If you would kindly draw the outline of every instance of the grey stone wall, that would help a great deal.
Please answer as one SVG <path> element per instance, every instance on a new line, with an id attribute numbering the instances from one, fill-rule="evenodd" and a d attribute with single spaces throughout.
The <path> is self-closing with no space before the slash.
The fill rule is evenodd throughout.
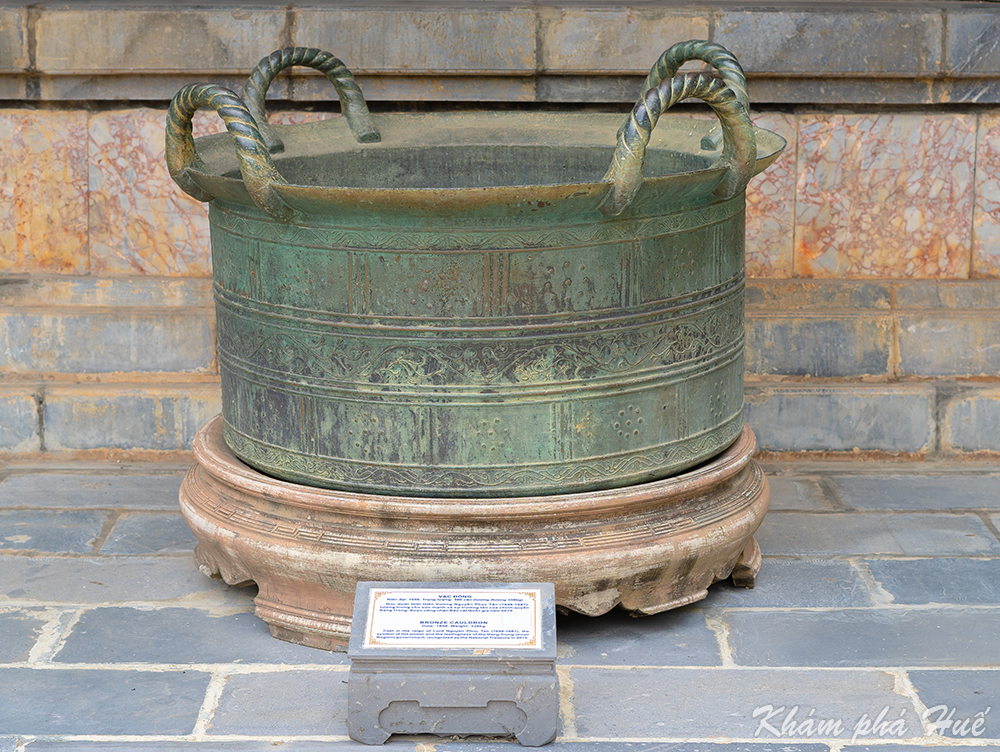
<path id="1" fill-rule="evenodd" d="M 566 2 L 491 0 L 412 0 L 404 4 L 358 0 L 348 3 L 224 1 L 209 3 L 178 2 L 6 2 L 0 12 L 0 99 L 38 101 L 121 100 L 166 100 L 184 83 L 203 78 L 236 85 L 256 60 L 271 50 L 291 45 L 320 47 L 336 54 L 356 73 L 370 100 L 409 101 L 628 102 L 658 53 L 675 40 L 712 39 L 735 51 L 750 74 L 751 96 L 757 103 L 889 104 L 1000 103 L 1000 16 L 996 3 L 906 0 L 815 2 L 778 0 L 764 5 L 718 2 Z M 273 98 L 301 102 L 326 100 L 330 93 L 322 78 L 302 71 L 275 82 Z"/>
<path id="2" fill-rule="evenodd" d="M 219 410 L 219 381 L 209 277 L 211 268 L 204 208 L 176 192 L 161 161 L 165 102 L 186 82 L 209 81 L 238 86 L 261 55 L 288 44 L 316 46 L 335 52 L 354 70 L 375 110 L 437 101 L 471 107 L 509 101 L 533 108 L 612 104 L 626 112 L 650 63 L 672 42 L 707 37 L 732 48 L 747 70 L 756 121 L 783 134 L 791 144 L 779 163 L 751 184 L 748 199 L 747 415 L 766 451 L 861 452 L 918 457 L 967 456 L 1000 450 L 1000 3 L 940 1 L 722 3 L 445 0 L 398 3 L 240 2 L 0 2 L 0 453 L 0 457 L 156 457 L 188 452 L 195 429 Z M 299 68 L 271 86 L 277 118 L 289 124 L 326 116 L 334 93 L 324 77 Z M 195 127 L 219 130 L 217 119 L 206 114 Z"/>

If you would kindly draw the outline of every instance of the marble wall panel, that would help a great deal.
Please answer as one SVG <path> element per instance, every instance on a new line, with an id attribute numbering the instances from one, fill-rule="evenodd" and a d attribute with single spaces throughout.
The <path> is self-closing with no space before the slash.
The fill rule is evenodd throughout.
<path id="1" fill-rule="evenodd" d="M 975 115 L 958 114 L 922 115 L 913 114 L 800 116 L 799 128 L 799 169 L 797 189 L 795 256 L 795 275 L 801 277 L 966 278 L 970 270 L 975 154 Z"/>
<path id="2" fill-rule="evenodd" d="M 164 159 L 164 131 L 166 112 L 158 109 L 140 108 L 97 113 L 92 116 L 90 126 L 90 229 L 94 272 L 100 274 L 143 274 L 173 276 L 207 276 L 211 274 L 210 236 L 205 205 L 184 194 L 170 178 Z M 194 130 L 196 137 L 226 130 L 222 121 L 213 111 L 199 110 L 194 117 Z M 278 111 L 271 116 L 271 122 L 286 124 L 302 123 L 331 116 L 327 114 L 301 111 Z"/>
<path id="3" fill-rule="evenodd" d="M 87 229 L 87 113 L 82 111 L 13 110 L 0 110 L 0 258 L 0 272 L 35 272 L 80 274 L 89 272 L 89 259 Z"/>
<path id="4" fill-rule="evenodd" d="M 173 276 L 203 276 L 211 273 L 210 248 L 206 209 L 201 203 L 185 195 L 170 178 L 164 159 L 165 110 L 139 108 L 95 113 L 91 118 L 89 131 L 90 151 L 90 232 L 94 274 L 147 274 Z M 199 123 L 211 128 L 219 118 L 198 117 Z"/>
<path id="5" fill-rule="evenodd" d="M 746 241 L 747 275 L 756 278 L 790 278 L 793 271 L 793 239 L 796 173 L 796 125 L 795 116 L 769 113 L 759 115 L 751 113 L 757 126 L 774 132 L 786 139 L 788 144 L 780 157 L 767 170 L 751 180 L 747 190 Z"/>
<path id="6" fill-rule="evenodd" d="M 976 197 L 972 273 L 978 277 L 1000 277 L 1000 112 L 980 116 L 978 132 L 976 178 Z"/>

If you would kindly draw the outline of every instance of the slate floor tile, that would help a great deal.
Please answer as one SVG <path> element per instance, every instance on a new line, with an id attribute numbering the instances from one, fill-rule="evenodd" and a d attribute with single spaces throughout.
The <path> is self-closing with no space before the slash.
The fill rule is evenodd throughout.
<path id="1" fill-rule="evenodd" d="M 838 611 L 723 611 L 722 620 L 730 626 L 729 641 L 735 663 L 747 666 L 829 666 L 833 667 L 878 666 L 1000 666 L 1000 642 L 997 638 L 998 611 L 988 608 L 931 609 L 881 608 L 877 609 Z"/>
<path id="2" fill-rule="evenodd" d="M 894 744 L 885 744 L 866 746 L 856 745 L 847 745 L 842 748 L 842 752 L 926 752 L 930 750 L 948 750 L 952 752 L 962 749 L 970 749 L 976 752 L 994 752 L 1000 750 L 1000 746 L 988 745 L 978 745 L 970 747 L 954 746 L 953 742 L 942 741 L 940 744 L 918 745 Z"/>
<path id="3" fill-rule="evenodd" d="M 595 618 L 573 613 L 559 616 L 557 620 L 557 632 L 560 651 L 559 663 L 565 665 L 612 665 L 709 666 L 722 665 L 716 634 L 706 625 L 704 613 L 696 607 L 688 607 L 654 615 L 634 617 L 618 609 Z"/>
<path id="4" fill-rule="evenodd" d="M 58 553 L 90 553 L 99 536 L 108 513 L 100 511 L 5 510 L 4 510 L 0 510 L 0 550 L 40 551 Z"/>
<path id="5" fill-rule="evenodd" d="M 855 512 L 820 514 L 783 512 L 767 515 L 756 535 L 761 550 L 773 555 L 877 555 L 881 554 L 919 556 L 985 554 L 1000 554 L 1000 542 L 975 514 L 906 513 L 890 514 Z"/>
<path id="6" fill-rule="evenodd" d="M 42 627 L 49 618 L 43 611 L 36 609 L 15 610 L 0 612 L 0 663 L 10 663 L 26 661 L 41 632 Z"/>
<path id="7" fill-rule="evenodd" d="M 893 597 L 896 604 L 1000 605 L 1000 559 L 945 558 L 932 559 L 882 560 L 869 560 L 867 564 L 874 577 Z"/>
<path id="8" fill-rule="evenodd" d="M 344 671 L 283 671 L 271 673 L 258 673 L 229 676 L 223 690 L 212 723 L 210 734 L 282 735 L 346 735 L 347 689 L 348 672 Z"/>
<path id="9" fill-rule="evenodd" d="M 179 489 L 183 474 L 167 475 L 93 475 L 69 473 L 31 473 L 13 475 L 0 483 L 0 507 L 67 508 L 81 509 L 90 508 L 177 509 Z"/>
<path id="10" fill-rule="evenodd" d="M 142 609 L 118 607 L 102 607 L 85 611 L 54 660 L 60 663 L 104 663 L 127 662 L 183 664 L 198 663 L 230 663 L 345 664 L 347 655 L 297 645 L 272 638 L 265 623 L 252 613 L 216 615 L 197 608 Z"/>
<path id="11" fill-rule="evenodd" d="M 828 735 L 850 740 L 854 728 L 864 716 L 876 714 L 886 707 L 893 718 L 902 718 L 909 735 L 922 733 L 920 722 L 909 699 L 893 692 L 893 677 L 884 672 L 746 669 L 637 669 L 577 668 L 572 670 L 576 730 L 581 738 L 620 739 L 714 737 L 756 738 L 777 743 L 782 737 L 781 724 L 795 707 L 796 718 L 809 717 L 831 722 Z M 841 732 L 836 734 L 835 722 L 840 721 Z"/>
<path id="12" fill-rule="evenodd" d="M 305 740 L 276 742 L 266 740 L 260 741 L 209 742 L 201 741 L 130 741 L 126 742 L 56 741 L 35 741 L 24 752 L 371 752 L 372 747 L 351 741 L 313 741 Z M 391 739 L 379 748 L 388 752 L 416 752 L 417 744 L 412 741 Z M 0 752 L 6 752 L 1 744 Z"/>
<path id="13" fill-rule="evenodd" d="M 136 554 L 191 553 L 198 542 L 179 514 L 154 514 L 130 512 L 122 515 L 118 520 L 101 549 L 101 553 L 111 555 Z"/>
<path id="14" fill-rule="evenodd" d="M 846 505 L 853 508 L 869 510 L 895 510 L 1000 509 L 1000 475 L 962 475 L 956 474 L 922 475 L 908 473 L 888 475 L 832 475 L 830 479 Z"/>
<path id="15" fill-rule="evenodd" d="M 194 727 L 210 678 L 208 674 L 194 671 L 147 672 L 120 670 L 74 670 L 14 668 L 0 669 L 0 729 L 11 735 L 99 735 L 189 734 Z"/>
<path id="16" fill-rule="evenodd" d="M 872 605 L 872 599 L 858 571 L 847 562 L 769 558 L 765 555 L 755 588 L 736 588 L 727 581 L 710 586 L 708 598 L 698 603 L 702 608 L 733 607 L 765 608 L 772 607 L 860 607 Z"/>
<path id="17" fill-rule="evenodd" d="M 736 743 L 725 740 L 725 744 L 706 742 L 673 742 L 582 741 L 558 738 L 543 748 L 548 752 L 633 752 L 829 752 L 829 746 L 825 744 L 793 743 L 770 744 L 758 743 Z M 517 752 L 516 742 L 501 740 L 480 742 L 465 740 L 434 745 L 437 752 Z"/>
<path id="18" fill-rule="evenodd" d="M 9 555 L 0 557 L 0 599 L 54 603 L 108 603 L 118 601 L 166 601 L 197 598 L 235 606 L 243 602 L 249 610 L 256 588 L 234 588 L 203 574 L 197 569 L 192 557 L 114 557 L 62 558 L 51 556 L 30 556 Z"/>
<path id="19" fill-rule="evenodd" d="M 909 676 L 921 700 L 930 713 L 929 720 L 938 725 L 938 733 L 950 739 L 1000 739 L 1000 671 L 955 670 L 936 671 L 910 671 Z M 983 720 L 980 726 L 972 727 L 978 715 Z M 995 633 L 991 639 L 997 640 Z"/>
<path id="20" fill-rule="evenodd" d="M 773 511 L 781 510 L 786 511 L 835 511 L 836 509 L 831 501 L 825 497 L 817 482 L 812 479 L 796 479 L 784 477 L 775 477 L 769 476 L 768 481 L 771 492 L 769 509 Z"/>

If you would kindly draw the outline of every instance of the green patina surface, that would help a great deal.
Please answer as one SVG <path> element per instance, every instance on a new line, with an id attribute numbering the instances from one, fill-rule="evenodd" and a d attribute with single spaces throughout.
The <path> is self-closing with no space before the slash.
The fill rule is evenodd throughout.
<path id="1" fill-rule="evenodd" d="M 746 181 L 773 161 L 784 145 L 779 137 L 749 125 L 738 64 L 717 48 L 689 44 L 667 51 L 652 73 L 653 85 L 622 128 L 620 115 L 481 112 L 376 116 L 360 127 L 356 117 L 267 130 L 267 148 L 248 110 L 213 86 L 181 90 L 170 116 L 176 141 L 170 168 L 183 187 L 210 203 L 225 441 L 241 459 L 269 474 L 306 484 L 393 495 L 482 496 L 548 494 L 616 487 L 667 476 L 714 456 L 736 438 L 743 424 L 744 192 Z M 711 121 L 659 117 L 662 110 L 688 95 L 708 100 L 722 120 L 724 143 L 714 146 Z M 189 111 L 218 100 L 234 139 L 226 134 L 190 142 Z M 708 58 L 723 70 L 725 83 L 705 76 L 674 76 L 678 56 Z M 291 51 L 262 60 L 269 74 L 310 56 Z M 270 78 L 257 75 L 253 97 L 261 102 Z M 343 77 L 343 69 L 327 56 L 322 63 Z"/>

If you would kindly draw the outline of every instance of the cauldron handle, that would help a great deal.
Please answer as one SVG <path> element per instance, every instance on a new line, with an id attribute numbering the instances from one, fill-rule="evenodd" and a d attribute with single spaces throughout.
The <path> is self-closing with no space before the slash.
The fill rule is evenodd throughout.
<path id="1" fill-rule="evenodd" d="M 630 205 L 642 184 L 645 150 L 653 129 L 663 111 L 684 99 L 692 97 L 700 98 L 712 107 L 720 121 L 723 132 L 723 152 L 717 164 L 727 168 L 726 174 L 714 194 L 726 200 L 744 191 L 752 175 L 756 160 L 756 146 L 753 126 L 746 107 L 740 94 L 726 81 L 703 74 L 675 75 L 648 89 L 635 105 L 628 119 L 618 133 L 616 150 L 604 179 L 612 182 L 611 190 L 599 209 L 607 215 L 619 215 Z M 668 59 L 664 70 L 676 69 L 680 64 L 671 51 L 694 43 L 680 43 L 664 53 L 660 60 Z M 655 77 L 658 66 L 654 66 L 647 81 Z M 706 43 L 699 43 L 725 52 L 724 48 Z M 734 57 L 726 53 L 736 65 Z"/>
<path id="2" fill-rule="evenodd" d="M 380 135 L 371 118 L 366 101 L 352 74 L 340 60 L 331 54 L 314 48 L 288 47 L 274 52 L 261 59 L 245 83 L 243 89 L 243 98 L 257 123 L 268 149 L 272 153 L 283 151 L 284 146 L 268 123 L 265 108 L 266 93 L 275 76 L 284 69 L 298 65 L 314 68 L 326 75 L 333 85 L 340 100 L 343 114 L 356 140 L 360 143 L 380 142 Z"/>
<path id="3" fill-rule="evenodd" d="M 245 186 L 254 202 L 270 215 L 281 220 L 290 220 L 295 213 L 282 200 L 274 189 L 275 185 L 288 183 L 276 169 L 255 122 L 243 100 L 233 91 L 225 87 L 207 84 L 195 84 L 183 87 L 173 98 L 168 109 L 166 127 L 165 156 L 171 178 L 188 194 L 201 201 L 210 201 L 215 197 L 196 183 L 187 171 L 191 168 L 207 172 L 208 168 L 197 154 L 192 133 L 192 118 L 197 109 L 207 106 L 216 109 L 234 140 L 236 155 Z"/>
<path id="4" fill-rule="evenodd" d="M 643 84 L 641 91 L 646 93 L 649 89 L 658 87 L 663 80 L 673 77 L 684 63 L 693 60 L 702 60 L 718 70 L 723 80 L 734 92 L 739 102 L 749 111 L 749 99 L 745 73 L 735 56 L 723 46 L 706 41 L 692 40 L 675 44 L 665 51 L 651 68 Z"/>

